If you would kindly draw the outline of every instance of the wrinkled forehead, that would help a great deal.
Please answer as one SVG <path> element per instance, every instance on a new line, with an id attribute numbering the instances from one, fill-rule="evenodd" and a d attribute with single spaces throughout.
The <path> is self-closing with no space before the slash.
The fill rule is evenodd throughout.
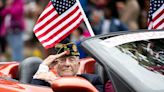
<path id="1" fill-rule="evenodd" d="M 79 61 L 79 56 L 65 56 L 58 58 L 57 61 L 65 61 L 67 59 L 73 61 Z"/>
<path id="2" fill-rule="evenodd" d="M 63 56 L 57 59 L 60 59 L 58 60 L 65 59 L 79 59 L 79 56 Z"/>

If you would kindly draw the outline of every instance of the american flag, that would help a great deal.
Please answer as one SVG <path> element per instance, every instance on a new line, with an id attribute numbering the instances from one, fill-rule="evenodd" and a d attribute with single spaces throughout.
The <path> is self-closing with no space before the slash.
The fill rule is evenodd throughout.
<path id="1" fill-rule="evenodd" d="M 148 22 L 148 29 L 164 29 L 164 0 L 150 0 L 150 8 Z"/>
<path id="2" fill-rule="evenodd" d="M 80 26 L 81 22 L 83 22 L 83 17 L 78 5 L 78 2 L 77 4 L 76 0 L 51 0 L 43 12 L 40 16 L 35 26 L 34 25 L 34 30 L 33 30 L 35 34 L 38 39 L 46 49 L 54 47 L 55 45 L 68 36 L 71 32 L 75 30 Z"/>

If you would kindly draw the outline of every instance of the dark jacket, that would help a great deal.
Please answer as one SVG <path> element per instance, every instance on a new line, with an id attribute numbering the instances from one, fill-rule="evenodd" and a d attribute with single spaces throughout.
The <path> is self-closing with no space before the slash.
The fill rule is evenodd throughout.
<path id="1" fill-rule="evenodd" d="M 111 18 L 110 21 L 111 22 L 109 26 L 110 26 L 109 31 L 108 29 L 108 33 L 113 32 L 124 31 L 128 31 L 128 26 L 123 23 L 119 20 L 115 18 Z M 95 28 L 93 28 L 96 35 L 102 34 L 102 29 L 104 20 L 101 20 L 100 24 L 95 26 Z"/>
<path id="2" fill-rule="evenodd" d="M 104 92 L 104 87 L 102 82 L 101 81 L 100 77 L 94 74 L 82 74 L 80 75 L 76 75 L 78 76 L 86 79 L 93 85 L 97 88 L 98 91 L 99 89 L 99 92 Z M 50 88 L 50 84 L 47 82 L 43 80 L 37 79 L 32 79 L 31 85 L 32 84 L 38 85 L 49 86 Z"/>

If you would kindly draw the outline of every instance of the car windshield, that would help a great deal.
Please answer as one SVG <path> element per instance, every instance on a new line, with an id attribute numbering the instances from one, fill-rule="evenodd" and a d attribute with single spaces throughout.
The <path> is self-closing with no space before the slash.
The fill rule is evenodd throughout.
<path id="1" fill-rule="evenodd" d="M 162 31 L 158 31 L 160 32 L 150 32 L 131 34 L 126 35 L 118 36 L 111 38 L 103 39 L 104 41 L 100 43 L 110 48 L 116 48 L 118 50 L 122 52 L 123 53 L 119 53 L 123 56 L 122 54 L 126 54 L 123 58 L 129 61 L 129 57 L 135 59 L 132 61 L 134 61 L 145 68 L 151 71 L 158 72 L 156 73 L 164 74 L 164 38 L 163 40 L 164 32 Z M 109 50 L 108 53 L 110 53 Z M 113 50 L 115 49 L 111 49 Z"/>
<path id="2" fill-rule="evenodd" d="M 156 39 L 152 40 L 144 40 L 140 41 L 132 42 L 117 46 L 115 47 L 117 48 L 123 53 L 125 53 L 129 58 L 129 56 L 136 60 L 138 64 L 144 67 L 149 70 L 163 74 L 164 74 L 164 39 Z M 125 56 L 124 58 L 126 58 Z"/>

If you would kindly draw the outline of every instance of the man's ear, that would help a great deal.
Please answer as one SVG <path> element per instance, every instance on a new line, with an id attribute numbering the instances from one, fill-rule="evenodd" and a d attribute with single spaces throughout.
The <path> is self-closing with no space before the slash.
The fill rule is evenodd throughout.
<path id="1" fill-rule="evenodd" d="M 80 65 L 80 59 L 78 55 L 77 57 L 78 61 L 77 60 L 79 67 Z"/>
<path id="2" fill-rule="evenodd" d="M 78 61 L 78 65 L 80 65 L 80 61 Z"/>

